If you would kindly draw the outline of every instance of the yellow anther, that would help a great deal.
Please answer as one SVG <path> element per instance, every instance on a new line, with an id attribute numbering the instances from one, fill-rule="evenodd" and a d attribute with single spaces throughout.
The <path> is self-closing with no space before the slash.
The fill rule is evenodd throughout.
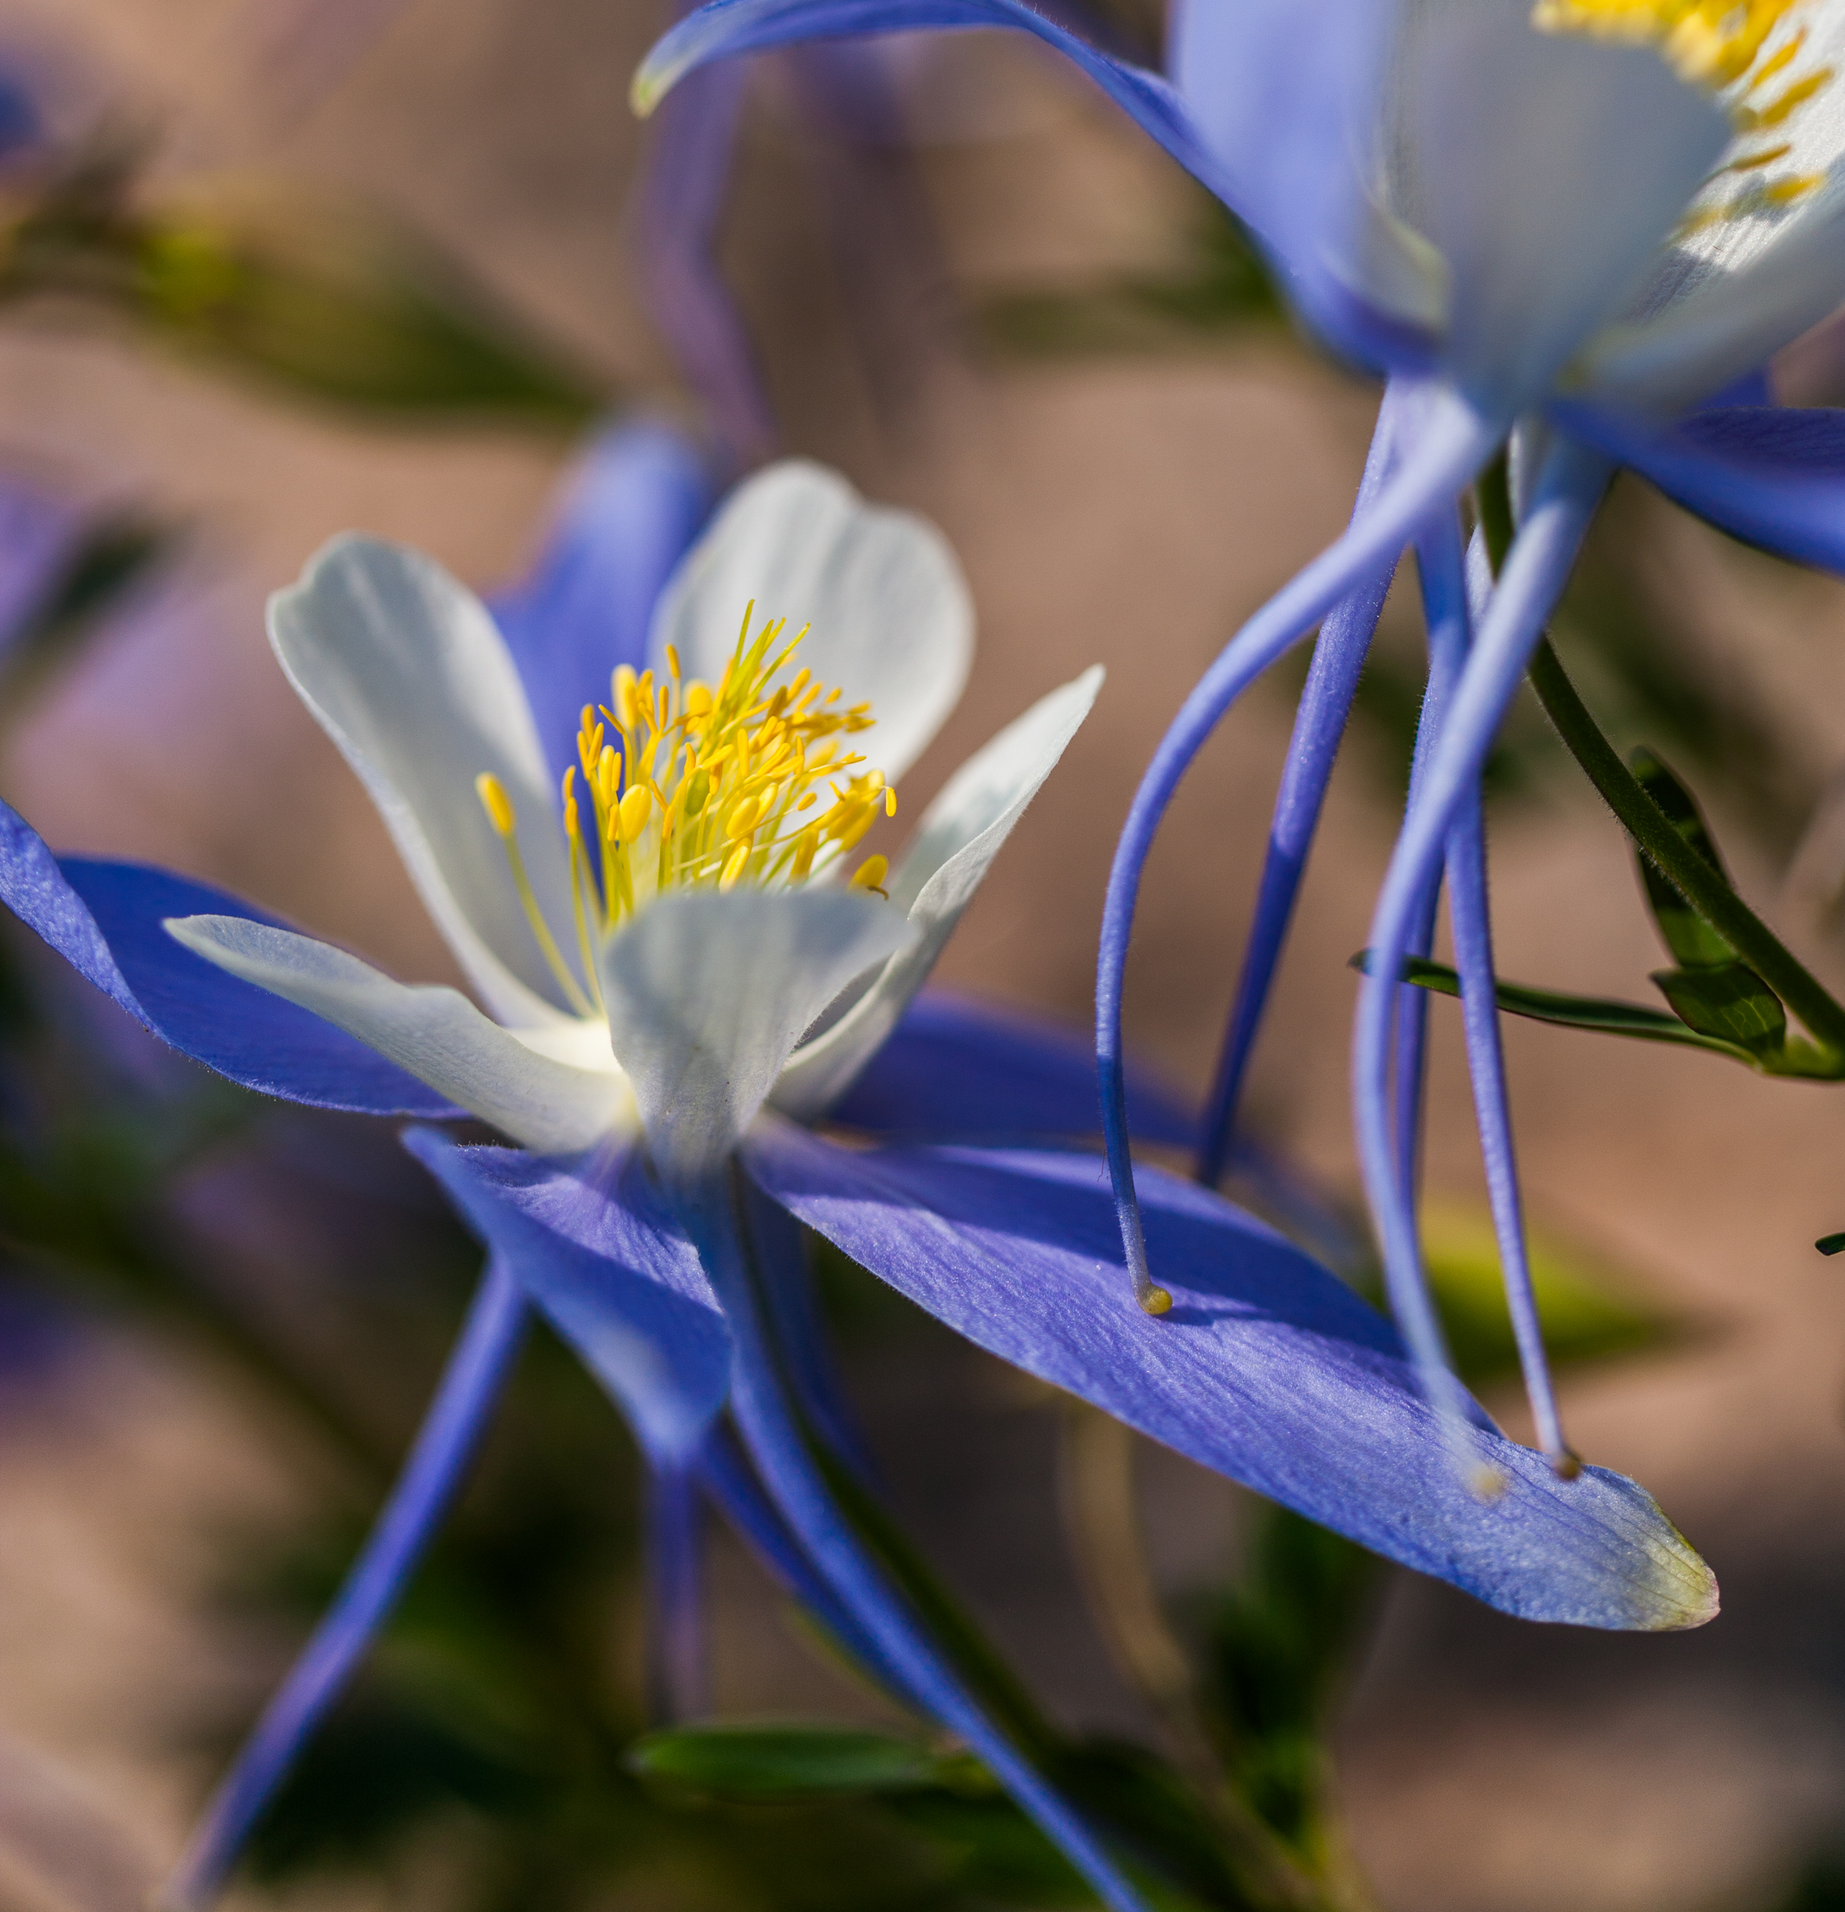
<path id="1" fill-rule="evenodd" d="M 1162 1287 L 1152 1286 L 1140 1300 L 1140 1305 L 1146 1314 L 1157 1317 L 1168 1313 L 1174 1303 L 1169 1291 Z"/>
<path id="2" fill-rule="evenodd" d="M 1768 108 L 1750 112 L 1748 126 L 1750 130 L 1768 129 L 1783 125 L 1797 108 L 1827 85 L 1833 77 L 1832 69 L 1824 68 L 1790 85 Z"/>
<path id="3" fill-rule="evenodd" d="M 616 668 L 612 676 L 612 713 L 615 723 L 624 730 L 632 730 L 636 723 L 635 705 L 638 678 L 632 668 L 624 664 Z"/>
<path id="4" fill-rule="evenodd" d="M 1792 150 L 1791 142 L 1785 142 L 1757 153 L 1741 156 L 1727 162 L 1721 170 L 1726 172 L 1741 173 L 1757 169 L 1785 156 Z"/>
<path id="5" fill-rule="evenodd" d="M 872 712 L 791 665 L 806 629 L 790 636 L 787 620 L 754 621 L 753 603 L 716 685 L 687 679 L 676 647 L 666 647 L 662 675 L 621 665 L 610 674 L 610 704 L 580 708 L 575 763 L 561 776 L 560 805 L 567 843 L 579 973 L 566 965 L 520 860 L 512 805 L 500 780 L 489 773 L 476 786 L 495 829 L 505 837 L 510 871 L 536 938 L 563 994 L 580 1013 L 599 995 L 596 954 L 599 945 L 638 904 L 676 886 L 800 885 L 850 852 L 880 814 L 895 815 L 895 791 L 861 753 L 841 749 L 840 737 L 869 727 Z M 889 858 L 874 854 L 850 876 L 851 886 L 884 895 Z"/>
<path id="6" fill-rule="evenodd" d="M 653 799 L 651 792 L 645 785 L 635 785 L 622 797 L 618 809 L 621 837 L 624 842 L 631 843 L 638 838 L 650 815 Z"/>
<path id="7" fill-rule="evenodd" d="M 501 780 L 494 773 L 484 772 L 477 776 L 475 786 L 479 797 L 496 832 L 503 838 L 510 838 L 516 829 L 516 816 L 513 806 Z"/>

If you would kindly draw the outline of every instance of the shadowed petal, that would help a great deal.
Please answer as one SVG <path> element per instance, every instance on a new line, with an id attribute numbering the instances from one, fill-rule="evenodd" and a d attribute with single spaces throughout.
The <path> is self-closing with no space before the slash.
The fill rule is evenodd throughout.
<path id="1" fill-rule="evenodd" d="M 498 776 L 518 817 L 517 840 L 538 902 L 554 926 L 571 922 L 568 864 L 555 791 L 512 657 L 482 604 L 433 561 L 415 551 L 349 535 L 329 543 L 308 565 L 299 584 L 270 598 L 270 642 L 292 684 L 366 786 L 436 923 L 475 989 L 500 1021 L 515 1026 L 543 1024 L 547 1008 L 565 1004 L 510 880 L 505 847 L 491 826 L 475 789 L 478 775 Z"/>
<path id="2" fill-rule="evenodd" d="M 580 706 L 608 698 L 611 673 L 618 663 L 643 668 L 648 630 L 656 601 L 711 508 L 712 478 L 696 446 L 684 434 L 661 422 L 642 420 L 617 424 L 595 441 L 564 492 L 537 562 L 524 580 L 489 599 L 490 607 L 518 669 L 553 780 L 575 760 Z"/>
<path id="3" fill-rule="evenodd" d="M 1553 415 L 1573 434 L 1642 474 L 1680 504 L 1731 534 L 1783 556 L 1845 574 L 1845 410 L 1754 406 L 1705 410 L 1663 430 L 1639 418 L 1578 402 L 1556 404 Z"/>
<path id="4" fill-rule="evenodd" d="M 1834 311 L 1845 296 L 1845 180 L 1836 179 L 1742 269 L 1714 269 L 1648 319 L 1608 326 L 1593 342 L 1577 366 L 1582 386 L 1598 397 L 1658 414 L 1681 410 L 1706 399 L 1764 364 L 1773 354 Z"/>
<path id="5" fill-rule="evenodd" d="M 698 1257 L 666 1210 L 633 1151 L 602 1160 L 591 1175 L 510 1150 L 457 1147 L 436 1131 L 414 1130 L 405 1137 L 406 1146 L 435 1175 L 467 1219 L 616 1400 L 655 1465 L 683 1466 L 694 1456 L 726 1397 L 731 1355 L 730 1334 Z"/>
<path id="6" fill-rule="evenodd" d="M 877 723 L 862 747 L 894 783 L 915 760 L 959 699 L 971 663 L 974 620 L 971 599 L 954 554 L 935 527 L 907 512 L 868 506 L 842 477 L 813 463 L 788 461 L 770 467 L 735 490 L 665 591 L 653 627 L 649 655 L 657 671 L 664 668 L 664 646 L 674 644 L 687 676 L 716 685 L 736 646 L 744 610 L 753 600 L 755 628 L 768 617 L 789 619 L 788 637 L 812 625 L 784 680 L 804 665 L 822 686 L 842 688 L 844 705 L 870 702 Z"/>
<path id="7" fill-rule="evenodd" d="M 241 912 L 264 924 L 273 921 L 225 892 L 148 866 L 73 858 L 60 862 L 16 812 L 0 803 L 0 900 L 99 989 L 174 1048 L 248 1088 L 314 1106 L 441 1119 L 462 1111 L 348 1034 L 289 1002 L 228 975 L 173 941 L 161 925 L 172 914 Z"/>
<path id="8" fill-rule="evenodd" d="M 800 1036 L 854 978 L 908 943 L 915 932 L 894 909 L 862 891 L 738 892 L 669 894 L 643 912 L 604 950 L 602 979 L 615 1055 L 631 1078 L 655 1163 L 672 1178 L 693 1177 L 725 1156 L 759 1109 Z"/>
<path id="9" fill-rule="evenodd" d="M 169 934 L 220 969 L 326 1018 L 511 1138 L 548 1154 L 584 1150 L 633 1123 L 631 1093 L 618 1071 L 577 1067 L 538 1053 L 482 1014 L 466 997 L 446 986 L 401 984 L 333 945 L 240 917 L 203 915 L 167 920 Z"/>
<path id="10" fill-rule="evenodd" d="M 870 989 L 840 1020 L 797 1052 L 775 1090 L 775 1106 L 800 1117 L 818 1116 L 846 1088 L 895 1025 L 909 999 L 917 992 L 1005 841 L 1091 710 L 1104 676 L 1099 665 L 1039 701 L 966 762 L 938 795 L 891 879 L 890 900 L 906 912 L 916 933 L 913 941 L 891 959 Z"/>
<path id="11" fill-rule="evenodd" d="M 1047 1020 L 989 1006 L 939 990 L 926 990 L 909 1003 L 891 1034 L 828 1113 L 828 1120 L 881 1133 L 1010 1140 L 1099 1133 L 1100 1107 L 1092 1037 Z M 1181 1094 L 1141 1070 L 1129 1071 L 1129 1120 L 1137 1139 L 1189 1147 L 1196 1139 L 1196 1117 Z"/>
<path id="12" fill-rule="evenodd" d="M 1089 1156 L 918 1149 L 849 1153 L 782 1124 L 761 1125 L 746 1145 L 749 1172 L 791 1211 L 927 1310 L 993 1353 L 1102 1407 L 1158 1440 L 1401 1562 L 1448 1580 L 1512 1615 L 1610 1628 L 1659 1629 L 1701 1624 L 1717 1610 L 1713 1577 L 1638 1486 L 1599 1469 L 1562 1482 L 1538 1454 L 1478 1428 L 1480 1448 L 1507 1476 L 1506 1491 L 1487 1501 L 1469 1489 L 1387 1321 L 1280 1237 L 1207 1192 L 1154 1170 L 1141 1171 L 1146 1229 L 1174 1308 L 1156 1321 L 1134 1306 L 1120 1252 L 1105 1166 Z"/>
<path id="13" fill-rule="evenodd" d="M 1444 364 L 1483 409 L 1509 415 L 1538 393 L 1581 342 L 1631 292 L 1730 138 L 1728 119 L 1711 95 L 1681 81 L 1652 49 L 1533 30 L 1527 6 L 1492 0 L 1483 5 L 1409 8 L 1394 65 L 1390 123 L 1406 132 L 1387 160 L 1390 205 L 1438 252 L 1450 276 Z"/>

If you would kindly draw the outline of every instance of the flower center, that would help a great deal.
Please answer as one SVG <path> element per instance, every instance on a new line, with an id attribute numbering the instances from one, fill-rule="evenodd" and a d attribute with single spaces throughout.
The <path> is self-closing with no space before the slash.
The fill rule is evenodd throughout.
<path id="1" fill-rule="evenodd" d="M 746 609 L 735 649 L 717 685 L 683 680 L 677 650 L 666 646 L 667 678 L 621 666 L 612 674 L 610 703 L 582 708 L 577 764 L 563 776 L 560 800 L 570 855 L 574 928 L 585 974 L 596 991 L 595 944 L 669 888 L 798 886 L 834 867 L 851 852 L 879 815 L 895 815 L 896 790 L 844 741 L 874 726 L 869 704 L 844 705 L 842 690 L 825 688 L 803 667 L 787 675 L 807 630 L 785 640 L 786 620 L 765 620 L 752 639 L 753 602 Z M 529 884 L 516 844 L 514 809 L 499 779 L 483 773 L 476 790 L 506 849 L 515 885 L 546 961 L 579 1014 L 599 1013 L 571 973 Z M 849 883 L 881 893 L 889 861 L 876 854 L 857 866 Z"/>
<path id="2" fill-rule="evenodd" d="M 1794 141 L 1778 135 L 1789 128 L 1800 108 L 1830 82 L 1834 72 L 1828 65 L 1794 72 L 1807 45 L 1808 27 L 1792 22 L 1804 0 L 1535 0 L 1530 22 L 1537 29 L 1654 48 L 1681 79 L 1718 96 L 1737 135 L 1731 150 L 1682 224 L 1681 235 L 1724 220 L 1765 212 L 1803 197 L 1824 183 L 1825 175 L 1790 166 L 1773 171 L 1793 153 Z M 1741 184 L 1712 194 L 1711 187 L 1740 179 Z"/>

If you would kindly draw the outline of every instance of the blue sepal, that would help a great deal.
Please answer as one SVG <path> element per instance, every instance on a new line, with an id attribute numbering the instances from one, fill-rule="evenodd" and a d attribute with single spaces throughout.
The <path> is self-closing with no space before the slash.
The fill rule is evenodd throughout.
<path id="1" fill-rule="evenodd" d="M 1089 1155 L 897 1148 L 851 1153 L 786 1126 L 760 1124 L 745 1147 L 750 1174 L 791 1211 L 939 1319 L 998 1356 L 1109 1411 L 1153 1438 L 1396 1560 L 1446 1580 L 1515 1616 L 1609 1628 L 1654 1629 L 1700 1624 L 1715 1612 L 1714 1580 L 1637 1484 L 1598 1468 L 1565 1482 L 1537 1454 L 1477 1425 L 1478 1458 L 1504 1478 L 1503 1490 L 1486 1499 L 1468 1482 L 1387 1321 L 1281 1237 L 1208 1192 L 1151 1168 L 1140 1171 L 1143 1212 L 1153 1264 L 1174 1300 L 1159 1320 L 1136 1309 L 1121 1258 L 1106 1167 Z"/>
<path id="2" fill-rule="evenodd" d="M 835 1122 L 877 1133 L 1016 1141 L 1100 1133 L 1101 1119 L 1093 1041 L 1051 1021 L 985 1006 L 945 991 L 927 990 L 912 1001 L 893 1032 L 828 1116 Z M 1148 1072 L 1133 1068 L 1127 1081 L 1130 1129 L 1139 1140 L 1185 1147 L 1196 1141 L 1196 1117 L 1178 1092 Z"/>
<path id="3" fill-rule="evenodd" d="M 1552 405 L 1553 417 L 1572 434 L 1641 474 L 1681 505 L 1726 532 L 1782 557 L 1845 574 L 1845 410 L 1738 404 L 1695 412 L 1669 427 L 1574 400 Z"/>
<path id="4" fill-rule="evenodd" d="M 240 915 L 271 924 L 278 920 L 223 891 L 150 866 L 79 858 L 57 859 L 19 814 L 0 803 L 0 900 L 101 991 L 174 1048 L 248 1088 L 293 1101 L 350 1111 L 452 1120 L 463 1112 L 349 1035 L 302 1008 L 227 974 L 180 945 L 162 928 L 164 918 L 202 913 Z"/>
<path id="5" fill-rule="evenodd" d="M 458 1146 L 434 1130 L 411 1130 L 404 1144 L 435 1175 L 475 1232 L 511 1269 L 529 1296 L 612 1395 L 655 1466 L 684 1466 L 694 1456 L 727 1397 L 731 1356 L 731 1337 L 700 1260 L 657 1193 L 637 1150 L 574 1166 L 547 1161 L 513 1149 Z"/>
<path id="6" fill-rule="evenodd" d="M 594 443 L 563 497 L 539 558 L 525 578 L 488 600 L 522 678 L 548 762 L 557 776 L 575 760 L 581 706 L 609 698 L 611 672 L 620 663 L 643 669 L 653 608 L 677 564 L 705 522 L 713 499 L 712 475 L 696 446 L 682 433 L 662 423 L 647 420 L 617 424 Z"/>

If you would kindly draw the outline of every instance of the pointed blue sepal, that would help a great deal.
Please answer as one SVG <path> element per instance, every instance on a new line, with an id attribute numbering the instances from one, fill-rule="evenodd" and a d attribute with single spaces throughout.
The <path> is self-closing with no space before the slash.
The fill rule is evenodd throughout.
<path id="1" fill-rule="evenodd" d="M 1153 1169 L 1139 1175 L 1150 1252 L 1174 1306 L 1157 1320 L 1136 1309 L 1122 1260 L 1105 1165 L 1089 1155 L 897 1148 L 851 1153 L 784 1125 L 759 1125 L 745 1146 L 748 1170 L 775 1199 L 920 1306 L 992 1353 L 1112 1413 L 1150 1436 L 1393 1559 L 1445 1580 L 1515 1616 L 1613 1629 L 1658 1630 L 1700 1625 L 1717 1611 L 1714 1577 L 1635 1482 L 1597 1468 L 1563 1481 L 1540 1455 L 1483 1426 L 1472 1430 L 1481 1464 L 1501 1485 L 1484 1497 L 1456 1466 L 1453 1445 L 1422 1396 L 1389 1322 L 1281 1237 L 1212 1194 Z"/>

